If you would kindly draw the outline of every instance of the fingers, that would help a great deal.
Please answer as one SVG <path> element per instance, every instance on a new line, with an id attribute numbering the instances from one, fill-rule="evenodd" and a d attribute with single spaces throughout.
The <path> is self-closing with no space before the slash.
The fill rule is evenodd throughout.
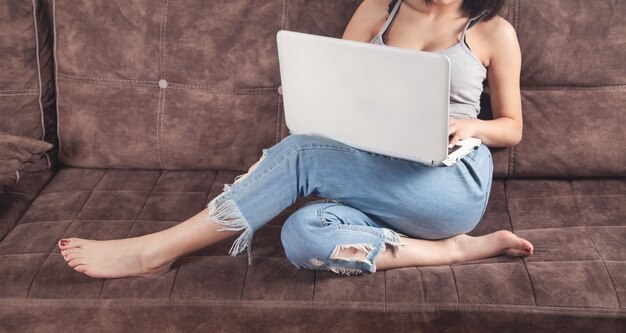
<path id="1" fill-rule="evenodd" d="M 448 135 L 451 135 L 457 131 L 458 131 L 458 129 L 457 122 L 453 119 L 449 119 L 448 126 Z"/>
<path id="2" fill-rule="evenodd" d="M 460 139 L 461 141 L 461 136 L 459 132 L 456 132 L 452 138 L 449 142 L 449 144 L 448 148 L 452 148 Z"/>

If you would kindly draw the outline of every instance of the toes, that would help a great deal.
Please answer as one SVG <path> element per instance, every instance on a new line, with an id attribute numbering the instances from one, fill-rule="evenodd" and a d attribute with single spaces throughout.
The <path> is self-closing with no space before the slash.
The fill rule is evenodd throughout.
<path id="1" fill-rule="evenodd" d="M 86 273 L 87 269 L 86 265 L 79 265 L 74 267 L 74 270 L 81 273 Z"/>
<path id="2" fill-rule="evenodd" d="M 82 249 L 78 248 L 73 248 L 69 249 L 61 250 L 61 253 L 64 257 L 65 258 L 69 255 L 71 254 L 80 253 L 82 252 Z"/>
<path id="3" fill-rule="evenodd" d="M 58 243 L 58 245 L 61 250 L 79 247 L 88 241 L 83 239 L 77 238 L 67 238 L 65 239 L 61 239 Z"/>
<path id="4" fill-rule="evenodd" d="M 84 259 L 82 258 L 77 258 L 68 261 L 68 265 L 74 268 L 75 267 L 80 265 L 84 265 Z"/>
<path id="5" fill-rule="evenodd" d="M 83 257 L 82 253 L 78 252 L 80 253 L 72 253 L 65 255 L 64 254 L 64 259 L 69 262 L 70 261 L 74 259 L 83 258 Z"/>
<path id="6" fill-rule="evenodd" d="M 508 254 L 512 256 L 526 256 L 530 254 L 527 252 L 528 251 L 516 249 L 512 249 L 508 251 Z"/>
<path id="7" fill-rule="evenodd" d="M 522 241 L 521 247 L 519 247 L 528 253 L 528 254 L 532 254 L 534 250 L 533 244 L 528 241 L 524 239 L 521 239 Z"/>

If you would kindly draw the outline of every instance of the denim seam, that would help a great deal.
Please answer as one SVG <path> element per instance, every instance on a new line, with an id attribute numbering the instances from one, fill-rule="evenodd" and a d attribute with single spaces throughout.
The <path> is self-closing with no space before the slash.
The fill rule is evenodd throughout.
<path id="1" fill-rule="evenodd" d="M 367 229 L 364 229 L 359 226 L 353 225 L 342 225 L 332 224 L 328 226 L 335 228 L 336 229 L 341 229 L 355 231 L 365 232 L 376 236 L 384 240 L 392 242 L 396 242 L 397 240 L 391 238 L 381 233 Z M 384 227 L 380 227 L 378 228 L 382 228 Z"/>
<path id="2" fill-rule="evenodd" d="M 487 205 L 488 205 L 491 188 L 492 184 L 493 174 L 493 164 L 490 160 L 489 167 L 489 180 L 487 186 L 482 212 L 479 218 L 479 223 L 485 213 Z"/>
<path id="3" fill-rule="evenodd" d="M 324 219 L 323 214 L 324 210 L 331 207 L 339 205 L 339 203 L 335 204 L 322 207 L 317 210 L 317 215 L 322 224 L 325 226 L 331 227 L 335 229 L 353 230 L 357 231 L 366 232 L 374 235 L 382 239 L 388 240 L 394 242 L 398 241 L 387 236 L 383 233 L 379 233 L 368 228 L 364 228 L 359 225 L 346 225 L 329 222 Z M 378 228 L 383 228 L 382 226 Z"/>
<path id="4" fill-rule="evenodd" d="M 327 206 L 321 207 L 317 209 L 317 216 L 323 226 L 328 226 L 331 224 L 327 222 L 323 216 L 323 213 L 325 209 L 330 207 L 338 205 L 339 204 L 333 204 Z"/>

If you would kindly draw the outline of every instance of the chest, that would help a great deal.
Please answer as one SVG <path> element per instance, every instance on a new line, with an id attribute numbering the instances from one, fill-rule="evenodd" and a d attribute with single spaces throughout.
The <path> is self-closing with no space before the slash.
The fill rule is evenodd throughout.
<path id="1" fill-rule="evenodd" d="M 382 36 L 383 40 L 386 45 L 422 51 L 434 52 L 438 52 L 446 50 L 456 46 L 464 41 L 473 54 L 480 62 L 484 66 L 488 65 L 487 45 L 479 30 L 475 26 L 465 31 L 465 41 L 461 40 L 468 18 L 461 18 L 453 21 L 439 22 L 433 22 L 413 13 L 407 13 L 407 11 L 398 11 L 390 25 Z"/>

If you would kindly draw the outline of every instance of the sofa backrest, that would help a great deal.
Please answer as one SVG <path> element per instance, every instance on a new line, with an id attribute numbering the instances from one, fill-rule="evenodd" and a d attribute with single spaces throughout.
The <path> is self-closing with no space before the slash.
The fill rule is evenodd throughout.
<path id="1" fill-rule="evenodd" d="M 516 29 L 522 52 L 522 72 L 521 78 L 524 127 L 523 139 L 520 144 L 512 148 L 495 152 L 496 174 L 523 177 L 626 176 L 626 131 L 622 128 L 626 122 L 626 67 L 623 62 L 626 51 L 626 1 L 600 0 L 596 1 L 578 0 L 511 0 L 502 14 Z"/>
<path id="2" fill-rule="evenodd" d="M 12 0 L 10 1 L 0 1 L 0 131 L 19 136 L 23 136 L 46 141 L 54 144 L 56 140 L 56 124 L 54 92 L 54 69 L 52 57 L 53 47 L 48 0 Z M 47 165 L 54 160 L 55 151 L 50 151 L 41 162 Z"/>
<path id="3" fill-rule="evenodd" d="M 280 96 L 277 91 L 280 84 L 275 37 L 277 30 L 319 26 L 318 32 L 338 36 L 359 1 L 321 1 L 244 0 L 140 1 L 102 0 L 81 2 L 58 0 L 53 2 L 55 22 L 59 120 L 61 147 L 60 158 L 66 164 L 85 167 L 118 167 L 164 169 L 198 169 L 203 168 L 245 170 L 260 158 L 262 150 L 280 141 L 285 135 Z"/>
<path id="4" fill-rule="evenodd" d="M 195 169 L 204 168 L 245 170 L 259 159 L 262 150 L 278 142 L 288 134 L 277 88 L 280 84 L 275 37 L 277 30 L 284 29 L 339 37 L 361 0 L 229 0 L 149 1 L 96 0 L 83 2 L 55 0 L 53 6 L 56 45 L 59 133 L 61 144 L 60 159 L 72 166 L 168 169 Z M 626 50 L 624 17 L 626 9 L 623 1 L 510 0 L 502 14 L 517 30 L 523 54 L 522 89 L 524 120 L 524 138 L 517 147 L 493 150 L 496 176 L 511 177 L 622 176 L 626 174 L 626 154 L 621 146 L 626 136 L 621 129 L 624 119 L 626 67 L 621 62 Z"/>

